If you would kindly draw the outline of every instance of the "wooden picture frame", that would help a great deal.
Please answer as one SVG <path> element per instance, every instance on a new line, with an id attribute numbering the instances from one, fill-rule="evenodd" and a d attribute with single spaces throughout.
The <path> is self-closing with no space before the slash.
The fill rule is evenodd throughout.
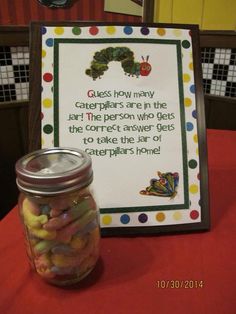
<path id="1" fill-rule="evenodd" d="M 157 176 L 150 181 L 150 186 L 146 183 L 142 183 L 144 190 L 137 190 L 137 194 L 143 194 L 145 199 L 139 207 L 133 197 L 125 196 L 129 205 L 125 206 L 122 199 L 117 199 L 118 207 L 112 203 L 111 195 L 115 196 L 110 188 L 114 183 L 108 170 L 103 170 L 109 178 L 99 179 L 95 186 L 99 186 L 108 181 L 112 181 L 107 185 L 110 205 L 101 206 L 100 215 L 102 235 L 106 236 L 140 234 L 157 234 L 179 232 L 201 231 L 208 230 L 210 226 L 208 198 L 208 180 L 204 104 L 199 44 L 199 31 L 197 25 L 139 23 L 130 25 L 119 23 L 75 22 L 32 22 L 31 27 L 31 52 L 29 130 L 29 151 L 41 148 L 41 136 L 47 134 L 43 147 L 58 146 L 72 146 L 76 144 L 67 140 L 67 131 L 64 139 L 64 126 L 59 117 L 61 108 L 65 108 L 63 105 L 64 93 L 68 96 L 70 94 L 60 91 L 59 84 L 64 76 L 63 71 L 69 67 L 73 73 L 73 67 L 62 60 L 75 58 L 74 54 L 69 57 L 70 51 L 74 51 L 82 45 L 83 50 L 75 52 L 83 59 L 85 46 L 88 54 L 99 50 L 99 45 L 123 47 L 128 46 L 125 51 L 145 49 L 164 49 L 160 60 L 165 61 L 165 53 L 170 53 L 168 63 L 173 62 L 177 83 L 172 86 L 178 86 L 178 96 L 177 105 L 167 116 L 160 113 L 176 131 L 169 143 L 174 144 L 174 139 L 179 137 L 177 151 L 171 152 L 170 161 L 171 168 L 173 159 L 182 170 L 177 175 L 180 179 L 175 181 L 174 168 L 164 172 L 156 166 Z M 99 81 L 100 87 L 108 91 L 98 97 L 111 97 L 111 90 L 101 83 L 105 78 L 104 72 L 108 73 L 108 63 L 116 58 L 112 56 L 109 61 L 106 54 L 106 69 L 101 72 L 91 68 L 95 65 L 92 61 L 90 70 L 86 74 L 90 79 L 92 85 Z M 128 177 L 128 173 L 133 164 L 137 166 L 137 171 L 141 170 L 140 163 L 132 156 L 127 159 L 129 167 L 125 166 L 124 176 L 124 184 L 118 184 L 117 192 L 120 196 L 126 185 L 129 191 L 132 181 Z M 134 82 L 136 90 L 140 72 L 128 70 L 123 63 L 123 70 L 127 73 L 127 77 L 118 75 L 119 83 L 126 81 Z M 159 66 L 159 71 L 163 76 L 156 77 L 148 82 L 160 82 L 166 79 L 171 81 L 171 76 Z M 145 100 L 128 112 L 133 112 L 133 118 L 138 125 L 137 116 L 138 110 L 143 109 Z M 125 143 L 131 155 L 137 156 L 137 151 L 131 154 L 136 138 L 131 144 Z M 52 53 L 53 58 L 45 61 L 45 67 L 42 71 L 42 58 Z M 107 127 L 93 136 L 96 142 L 101 134 L 109 132 Z M 151 132 L 147 122 L 146 135 L 152 135 L 152 142 L 156 135 Z M 163 153 L 163 157 L 158 161 L 164 165 L 168 157 L 167 153 Z M 42 119 L 52 119 L 52 115 L 55 123 L 53 127 Z M 95 162 L 95 175 L 103 168 Z M 61 48 L 66 47 L 66 58 L 61 57 Z M 146 160 L 149 165 L 156 162 L 147 155 Z M 159 188 L 160 182 L 165 185 L 162 196 Z M 162 107 L 158 107 L 160 111 L 169 109 L 168 104 Z M 97 119 L 104 119 L 103 113 L 99 116 L 99 110 L 96 114 Z M 120 182 L 120 171 L 115 171 L 118 178 L 115 182 Z M 151 53 L 152 66 L 156 68 L 156 64 Z M 114 158 L 114 166 L 121 170 L 121 164 L 117 165 Z M 113 138 L 116 143 L 120 140 L 116 134 Z M 178 199 L 174 201 L 178 184 Z M 108 84 L 112 86 L 115 81 L 111 78 Z M 82 32 L 84 37 L 74 41 Z M 45 89 L 46 95 L 41 91 L 46 81 Z M 100 32 L 100 37 L 94 40 L 94 36 Z M 48 108 L 54 106 L 54 110 L 49 113 Z M 154 103 L 149 103 L 149 108 L 153 109 Z M 156 146 L 152 152 L 158 155 Z M 60 131 L 59 125 L 63 125 L 63 132 Z M 133 177 L 137 175 L 133 168 L 132 173 Z M 173 125 L 169 119 L 176 119 Z M 123 103 L 128 108 L 127 102 L 123 99 Z M 79 86 L 83 86 L 84 77 Z M 80 129 L 84 132 L 86 125 Z M 163 96 L 167 92 L 164 87 Z M 167 147 L 166 139 L 163 145 Z M 69 117 L 68 111 L 64 116 Z M 41 114 L 41 107 L 45 111 Z M 79 125 L 83 125 L 82 118 Z M 143 62 L 149 63 L 146 58 Z M 144 77 L 150 74 L 145 72 Z M 114 114 L 113 110 L 107 112 Z M 138 77 L 135 82 L 134 76 Z M 150 111 L 150 116 L 154 114 Z"/>
<path id="2" fill-rule="evenodd" d="M 142 22 L 147 23 L 153 23 L 154 21 L 154 14 L 155 0 L 143 0 L 143 11 Z"/>

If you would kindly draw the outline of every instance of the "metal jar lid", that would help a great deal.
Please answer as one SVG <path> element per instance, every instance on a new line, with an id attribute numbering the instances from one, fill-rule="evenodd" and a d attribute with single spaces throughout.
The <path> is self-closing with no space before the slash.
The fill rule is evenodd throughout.
<path id="1" fill-rule="evenodd" d="M 22 191 L 39 195 L 51 195 L 60 194 L 79 189 L 88 185 L 92 182 L 93 178 L 92 163 L 91 158 L 88 154 L 81 150 L 72 148 L 68 148 L 56 147 L 57 148 L 43 149 L 39 150 L 26 155 L 17 161 L 15 166 L 17 177 L 16 181 L 18 188 Z"/>

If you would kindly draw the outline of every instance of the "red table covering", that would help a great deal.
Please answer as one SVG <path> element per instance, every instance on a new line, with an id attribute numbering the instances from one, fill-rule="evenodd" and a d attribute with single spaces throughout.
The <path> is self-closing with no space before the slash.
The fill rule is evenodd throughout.
<path id="1" fill-rule="evenodd" d="M 209 186 L 211 221 L 211 231 L 200 233 L 154 236 L 148 237 L 135 237 L 103 238 L 101 242 L 101 257 L 95 270 L 77 288 L 58 288 L 45 283 L 30 270 L 26 256 L 23 239 L 23 235 L 16 207 L 0 222 L 0 314 L 55 314 L 73 313 L 96 314 L 142 313 L 179 314 L 236 314 L 236 265 L 235 260 L 236 230 L 235 226 L 236 220 L 236 131 L 208 130 L 207 134 L 209 166 Z"/>

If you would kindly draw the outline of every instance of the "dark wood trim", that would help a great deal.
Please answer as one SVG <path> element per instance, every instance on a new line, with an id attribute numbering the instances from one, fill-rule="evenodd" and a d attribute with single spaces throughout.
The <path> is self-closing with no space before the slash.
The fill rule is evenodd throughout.
<path id="1" fill-rule="evenodd" d="M 26 26 L 0 26 L 0 46 L 29 46 L 29 28 Z"/>
<path id="2" fill-rule="evenodd" d="M 28 101 L 10 101 L 8 102 L 0 102 L 0 110 L 5 109 L 9 109 L 21 107 L 28 107 L 29 103 Z"/>
<path id="3" fill-rule="evenodd" d="M 235 120 L 236 112 L 236 99 L 234 98 L 225 97 L 219 96 L 205 95 L 205 104 L 206 120 L 207 128 L 210 129 L 234 130 L 236 130 L 236 118 Z"/>
<path id="4" fill-rule="evenodd" d="M 199 147 L 199 162 L 201 182 L 200 183 L 201 205 L 201 212 L 203 224 L 207 230 L 210 228 L 209 198 L 208 191 L 208 174 L 207 151 L 206 126 L 205 108 L 204 99 L 204 95 L 202 79 L 201 51 L 200 50 L 200 40 L 198 24 L 190 26 L 192 37 L 192 44 L 193 48 L 192 52 L 193 56 L 194 72 L 194 77 L 196 89 L 195 93 L 196 97 L 196 101 L 197 121 L 198 141 Z"/>
<path id="5" fill-rule="evenodd" d="M 143 0 L 143 13 L 142 22 L 146 23 L 150 23 L 154 21 L 154 10 L 155 0 Z"/>
<path id="6" fill-rule="evenodd" d="M 30 103 L 29 110 L 29 152 L 41 148 L 41 121 L 40 117 L 41 109 L 41 84 L 39 84 L 41 77 L 41 52 L 42 48 L 41 39 L 41 24 L 36 22 L 31 24 L 30 31 L 30 66 L 29 71 L 30 69 L 30 74 L 29 87 L 30 85 L 29 94 Z"/>
<path id="7" fill-rule="evenodd" d="M 28 150 L 28 116 L 29 102 L 27 101 L 20 101 L 18 102 L 10 102 L 0 103 L 0 115 L 2 116 L 6 116 L 10 115 L 14 120 L 15 124 L 14 126 L 15 130 L 15 135 L 17 138 L 18 143 L 20 143 L 18 154 L 21 155 L 25 154 Z M 7 120 L 2 122 L 6 124 L 6 126 L 8 122 Z"/>
<path id="8" fill-rule="evenodd" d="M 221 102 L 227 104 L 231 104 L 235 105 L 236 108 L 236 98 L 223 96 L 208 95 L 209 94 L 205 95 L 205 101 L 216 102 Z M 236 122 L 236 119 L 235 120 Z"/>
<path id="9" fill-rule="evenodd" d="M 200 31 L 200 47 L 232 48 L 236 48 L 236 31 Z M 0 46 L 29 46 L 29 27 L 25 26 L 0 26 Z M 143 22 L 148 23 L 152 23 L 153 19 L 155 0 L 144 0 L 143 9 Z"/>
<path id="10" fill-rule="evenodd" d="M 234 31 L 200 31 L 200 47 L 222 48 L 236 48 L 236 32 Z"/>

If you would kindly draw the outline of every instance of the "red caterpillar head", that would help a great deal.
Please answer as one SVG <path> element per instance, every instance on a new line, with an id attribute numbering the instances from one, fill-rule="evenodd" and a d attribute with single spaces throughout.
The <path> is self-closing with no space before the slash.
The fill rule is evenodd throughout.
<path id="1" fill-rule="evenodd" d="M 151 66 L 148 62 L 149 57 L 148 55 L 145 62 L 145 60 L 143 56 L 142 57 L 142 61 L 144 61 L 140 63 L 140 75 L 143 76 L 148 76 L 150 74 L 151 70 Z"/>

